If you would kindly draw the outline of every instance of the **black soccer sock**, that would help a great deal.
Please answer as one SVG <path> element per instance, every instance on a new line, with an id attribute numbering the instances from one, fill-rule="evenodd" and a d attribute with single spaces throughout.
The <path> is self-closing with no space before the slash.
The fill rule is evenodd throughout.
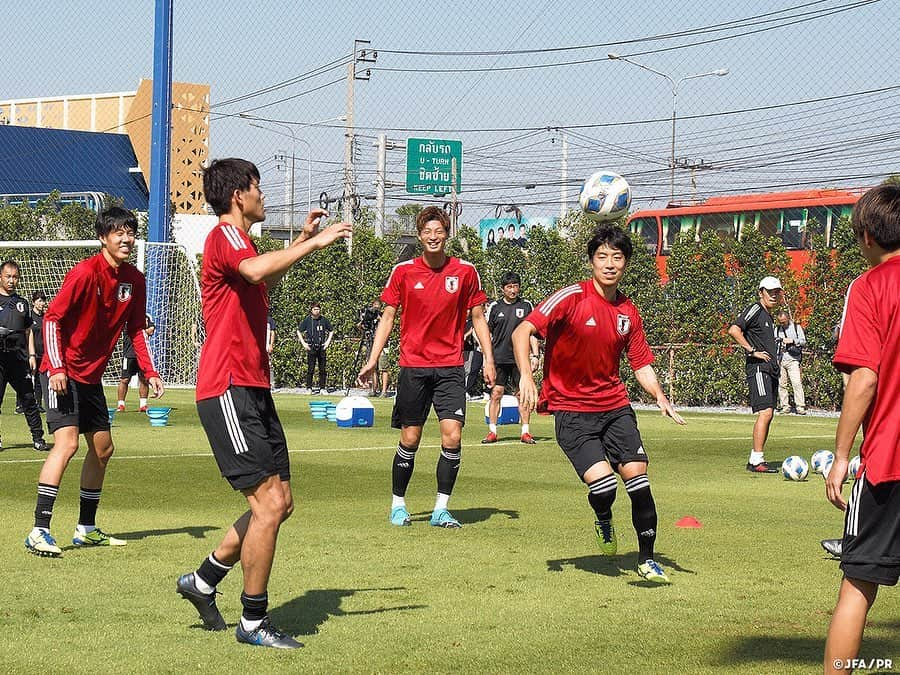
<path id="1" fill-rule="evenodd" d="M 251 596 L 242 591 L 241 598 L 241 603 L 243 608 L 242 617 L 248 621 L 260 621 L 266 617 L 268 604 L 268 597 L 267 592 L 257 596 Z"/>
<path id="2" fill-rule="evenodd" d="M 617 483 L 616 474 L 611 474 L 588 484 L 588 500 L 596 515 L 597 521 L 609 521 L 612 517 L 611 509 L 616 497 Z"/>
<path id="3" fill-rule="evenodd" d="M 437 481 L 437 490 L 439 494 L 451 495 L 459 472 L 461 453 L 461 448 L 446 448 L 442 446 L 440 456 L 437 465 L 436 473 Z"/>
<path id="4" fill-rule="evenodd" d="M 49 529 L 54 505 L 58 494 L 59 485 L 54 485 L 38 483 L 38 493 L 34 515 L 35 514 L 34 527 L 37 527 Z"/>
<path id="5" fill-rule="evenodd" d="M 415 460 L 415 454 L 418 448 L 409 448 L 400 443 L 398 446 L 392 465 L 392 494 L 398 497 L 404 497 L 413 472 Z"/>
<path id="6" fill-rule="evenodd" d="M 632 521 L 638 537 L 640 560 L 652 559 L 654 554 L 654 546 L 656 537 L 657 519 L 657 513 L 647 474 L 642 474 L 625 481 L 625 487 L 632 503 Z"/>
<path id="7" fill-rule="evenodd" d="M 80 512 L 78 524 L 84 526 L 95 526 L 96 513 L 98 508 L 101 495 L 101 489 L 93 489 L 81 488 L 80 493 Z"/>
<path id="8" fill-rule="evenodd" d="M 195 574 L 204 582 L 212 587 L 216 587 L 226 576 L 233 566 L 226 565 L 217 559 L 212 552 L 203 562 L 197 570 Z"/>

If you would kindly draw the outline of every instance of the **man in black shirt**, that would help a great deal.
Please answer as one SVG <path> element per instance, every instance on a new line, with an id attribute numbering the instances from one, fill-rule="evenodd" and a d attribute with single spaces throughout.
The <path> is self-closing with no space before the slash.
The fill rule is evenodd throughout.
<path id="1" fill-rule="evenodd" d="M 533 304 L 519 297 L 521 280 L 519 275 L 513 272 L 506 272 L 501 278 L 502 298 L 490 304 L 487 313 L 487 321 L 490 332 L 496 368 L 496 379 L 489 404 L 489 432 L 481 443 L 488 444 L 498 441 L 497 422 L 500 411 L 502 398 L 506 390 L 517 391 L 520 375 L 516 364 L 512 346 L 512 335 L 517 326 L 533 311 Z M 521 434 L 520 439 L 522 443 L 532 444 L 536 442 L 529 431 L 530 410 L 520 406 Z M 530 365 L 533 371 L 538 363 L 538 346 L 536 338 L 531 337 Z"/>
<path id="2" fill-rule="evenodd" d="M 753 412 L 758 414 L 753 431 L 753 447 L 746 467 L 750 472 L 765 473 L 778 473 L 778 468 L 770 466 L 764 459 L 764 448 L 775 409 L 779 375 L 779 369 L 772 311 L 781 303 L 783 294 L 780 281 L 773 276 L 766 276 L 759 283 L 759 301 L 746 308 L 729 328 L 728 333 L 746 353 L 746 373 L 750 394 L 750 403 Z"/>
<path id="3" fill-rule="evenodd" d="M 125 412 L 125 400 L 129 383 L 132 378 L 137 374 L 139 382 L 139 411 L 147 413 L 148 409 L 149 383 L 139 366 L 136 353 L 132 342 L 126 331 L 123 331 L 123 354 L 122 367 L 118 389 L 117 411 Z M 149 350 L 149 339 L 155 332 L 155 325 L 150 315 L 145 313 L 145 324 L 144 331 Z"/>
<path id="4" fill-rule="evenodd" d="M 0 265 L 0 406 L 8 383 L 21 399 L 24 413 L 32 436 L 34 449 L 40 451 L 48 451 L 50 447 L 43 438 L 42 424 L 37 402 L 34 396 L 34 386 L 30 376 L 37 368 L 37 364 L 33 332 L 30 329 L 33 323 L 29 303 L 16 293 L 19 281 L 19 264 L 13 260 L 7 260 Z"/>
<path id="5" fill-rule="evenodd" d="M 307 352 L 307 366 L 306 387 L 316 394 L 326 387 L 326 351 L 333 337 L 334 332 L 329 320 L 321 315 L 320 303 L 316 302 L 311 305 L 310 313 L 298 326 L 297 335 L 302 345 Z M 312 387 L 313 375 L 317 364 L 319 369 L 319 387 L 313 391 Z"/>
<path id="6" fill-rule="evenodd" d="M 34 352 L 36 356 L 36 363 L 40 365 L 44 352 L 43 336 L 42 332 L 44 313 L 47 306 L 47 298 L 44 291 L 39 290 L 32 292 L 31 301 L 32 305 L 31 312 L 32 321 L 31 330 L 34 342 Z M 43 394 L 39 372 L 36 370 L 31 373 L 30 377 L 33 381 L 34 396 L 40 413 L 46 412 L 43 407 Z M 21 399 L 17 394 L 15 414 L 24 414 L 24 409 Z"/>

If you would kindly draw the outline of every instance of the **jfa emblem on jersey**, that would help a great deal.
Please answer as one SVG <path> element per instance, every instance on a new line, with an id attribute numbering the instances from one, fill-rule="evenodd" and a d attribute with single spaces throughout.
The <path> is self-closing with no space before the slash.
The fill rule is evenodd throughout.
<path id="1" fill-rule="evenodd" d="M 617 317 L 617 333 L 621 335 L 626 335 L 630 332 L 631 324 L 631 320 L 628 315 L 618 314 Z"/>
<path id="2" fill-rule="evenodd" d="M 459 286 L 459 276 L 445 276 L 445 290 L 450 293 L 454 293 L 458 290 Z"/>
<path id="3" fill-rule="evenodd" d="M 24 313 L 25 309 L 25 306 L 23 302 L 20 301 L 16 303 L 16 308 L 19 313 Z"/>
<path id="4" fill-rule="evenodd" d="M 517 308 L 515 311 L 517 319 L 518 318 L 524 318 L 524 309 L 522 308 Z"/>
<path id="5" fill-rule="evenodd" d="M 117 299 L 121 302 L 125 302 L 129 300 L 132 294 L 132 283 L 119 283 L 117 290 Z"/>

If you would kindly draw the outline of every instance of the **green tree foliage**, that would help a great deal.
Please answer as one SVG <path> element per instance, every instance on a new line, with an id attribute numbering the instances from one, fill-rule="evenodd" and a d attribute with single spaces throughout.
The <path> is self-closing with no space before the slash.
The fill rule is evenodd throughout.
<path id="1" fill-rule="evenodd" d="M 690 342 L 703 343 L 721 341 L 726 320 L 726 314 L 730 309 L 730 288 L 725 272 L 724 249 L 721 242 L 714 232 L 706 231 L 696 242 L 695 229 L 680 234 L 673 246 L 667 264 L 669 281 L 665 287 L 668 327 L 667 341 L 678 343 Z"/>
<path id="2" fill-rule="evenodd" d="M 631 236 L 633 248 L 633 255 L 626 268 L 620 289 L 633 301 L 640 311 L 644 324 L 644 329 L 651 346 L 664 342 L 669 320 L 665 313 L 664 296 L 659 273 L 654 255 L 649 252 L 639 234 L 633 233 Z"/>

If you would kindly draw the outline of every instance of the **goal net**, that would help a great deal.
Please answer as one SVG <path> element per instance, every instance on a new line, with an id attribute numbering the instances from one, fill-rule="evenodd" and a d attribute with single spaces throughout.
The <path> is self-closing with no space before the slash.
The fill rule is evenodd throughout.
<path id="1" fill-rule="evenodd" d="M 199 353 L 195 343 L 202 334 L 200 294 L 197 266 L 184 247 L 176 244 L 139 241 L 130 260 L 147 277 L 147 312 L 151 316 L 157 328 L 147 342 L 165 386 L 195 386 Z M 52 303 L 67 273 L 79 262 L 97 253 L 100 245 L 96 240 L 74 241 L 10 241 L 0 242 L 0 260 L 15 259 L 20 265 L 19 294 L 30 302 L 32 292 L 42 290 Z M 103 378 L 103 384 L 113 386 L 118 383 L 122 365 L 123 349 L 120 337 Z"/>

